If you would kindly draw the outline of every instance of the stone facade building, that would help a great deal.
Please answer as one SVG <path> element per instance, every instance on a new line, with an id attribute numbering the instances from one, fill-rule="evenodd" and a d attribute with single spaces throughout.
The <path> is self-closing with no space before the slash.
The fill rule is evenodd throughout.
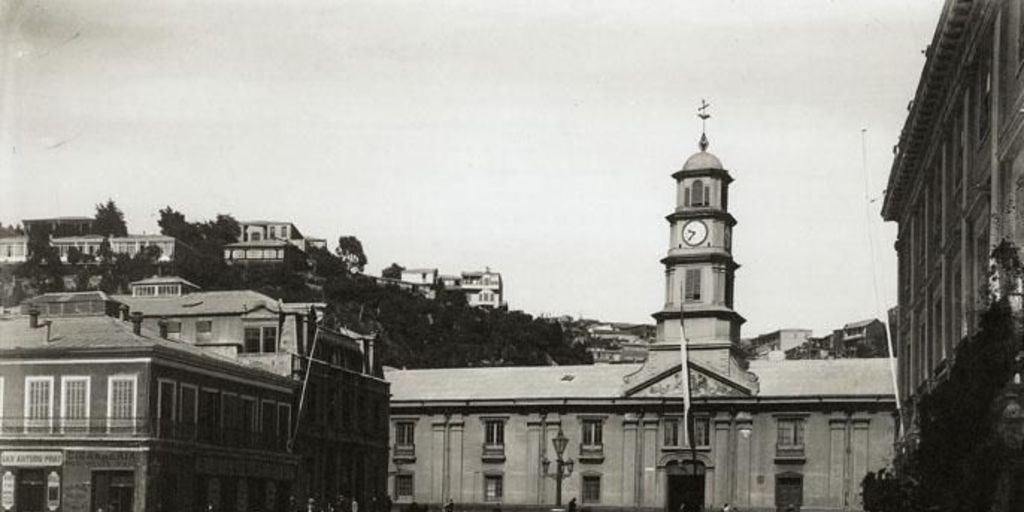
<path id="1" fill-rule="evenodd" d="M 732 235 L 736 221 L 728 210 L 731 176 L 702 138 L 701 149 L 675 174 L 677 204 L 669 215 L 670 245 L 664 263 L 666 279 L 663 307 L 655 313 L 656 337 L 645 363 L 586 366 L 390 371 L 393 440 L 389 488 L 396 501 L 440 504 L 450 498 L 469 508 L 546 507 L 554 503 L 556 480 L 550 477 L 557 464 L 551 441 L 561 431 L 569 441 L 565 455 L 573 460 L 573 471 L 563 482 L 565 496 L 588 508 L 677 511 L 684 502 L 689 507 L 735 505 L 741 510 L 774 510 L 794 505 L 806 511 L 859 509 L 861 478 L 891 462 L 895 432 L 895 400 L 886 359 L 783 361 L 745 361 L 740 343 L 740 328 L 744 320 L 733 308 L 736 264 L 732 256 Z M 683 435 L 683 396 L 687 381 L 693 397 L 692 436 Z M 681 351 L 684 326 L 688 364 L 684 367 Z"/>

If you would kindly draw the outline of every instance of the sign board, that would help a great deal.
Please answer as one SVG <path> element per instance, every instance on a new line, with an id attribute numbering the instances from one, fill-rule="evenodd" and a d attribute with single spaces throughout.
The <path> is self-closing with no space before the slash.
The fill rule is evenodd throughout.
<path id="1" fill-rule="evenodd" d="M 60 507 L 60 477 L 56 471 L 51 471 L 47 478 L 47 507 L 50 512 L 54 512 Z"/>
<path id="2" fill-rule="evenodd" d="M 2 477 L 2 485 L 0 485 L 0 505 L 5 511 L 13 509 L 14 501 L 15 477 L 11 471 L 6 471 Z"/>
<path id="3" fill-rule="evenodd" d="M 4 451 L 0 453 L 0 466 L 13 467 L 47 467 L 62 466 L 64 463 L 64 456 L 62 451 Z"/>

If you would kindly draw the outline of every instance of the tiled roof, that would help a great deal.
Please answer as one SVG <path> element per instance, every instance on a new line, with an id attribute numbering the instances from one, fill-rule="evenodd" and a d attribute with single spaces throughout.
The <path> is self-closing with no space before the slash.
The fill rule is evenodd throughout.
<path id="1" fill-rule="evenodd" d="M 159 346 L 223 361 L 233 360 L 188 344 L 162 339 L 156 332 L 143 328 L 140 335 L 133 334 L 131 323 L 122 321 L 112 317 L 102 315 L 58 318 L 51 320 L 49 341 L 46 340 L 47 327 L 30 328 L 28 316 L 23 315 L 0 318 L 0 351 L 10 349 L 44 348 L 58 350 L 77 348 L 143 348 Z"/>
<path id="2" fill-rule="evenodd" d="M 572 399 L 593 398 L 621 398 L 625 390 L 623 378 L 641 368 L 640 364 L 552 366 L 407 370 L 387 369 L 386 378 L 390 383 L 394 401 L 440 400 Z M 768 397 L 849 396 L 893 395 L 887 359 L 845 359 L 841 360 L 751 361 L 750 369 L 758 378 L 760 389 L 757 396 Z"/>
<path id="3" fill-rule="evenodd" d="M 254 241 L 238 242 L 224 245 L 225 248 L 251 248 L 274 247 L 284 247 L 290 245 L 287 241 L 275 239 L 265 239 L 267 240 Z"/>
<path id="4" fill-rule="evenodd" d="M 637 364 L 620 365 L 598 365 L 464 368 L 441 369 L 393 370 L 385 373 L 385 379 L 391 382 L 392 400 L 494 400 L 520 398 L 533 399 L 576 398 L 607 398 L 621 396 L 624 377 L 640 368 Z"/>
<path id="5" fill-rule="evenodd" d="M 112 299 L 105 293 L 101 291 L 87 291 L 83 292 L 55 292 L 39 295 L 25 300 L 24 304 L 47 303 L 89 302 L 100 301 L 108 301 Z"/>
<path id="6" fill-rule="evenodd" d="M 277 311 L 277 301 L 263 294 L 249 290 L 232 290 L 230 291 L 213 291 L 192 293 L 180 296 L 164 297 L 133 297 L 129 295 L 113 295 L 114 299 L 129 306 L 132 312 L 140 312 L 147 316 L 174 316 L 193 315 L 240 314 L 261 307 L 265 307 L 273 311 Z"/>
<path id="7" fill-rule="evenodd" d="M 764 360 L 754 360 L 750 362 L 749 370 L 758 376 L 760 388 L 758 396 L 811 396 L 894 395 L 890 371 L 889 360 L 885 358 L 865 359 L 799 360 L 768 361 Z"/>
<path id="8" fill-rule="evenodd" d="M 197 289 L 200 287 L 180 277 L 174 276 L 154 276 L 130 283 L 131 286 L 138 285 L 161 284 L 175 284 L 179 283 L 187 285 Z"/>
<path id="9" fill-rule="evenodd" d="M 868 319 L 855 322 L 848 323 L 843 326 L 844 329 L 858 328 L 867 326 L 879 320 L 872 318 L 873 319 Z"/>

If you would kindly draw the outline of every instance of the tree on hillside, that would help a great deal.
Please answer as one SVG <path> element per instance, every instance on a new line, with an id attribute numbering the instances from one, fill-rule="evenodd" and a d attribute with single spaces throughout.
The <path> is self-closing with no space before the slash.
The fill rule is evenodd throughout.
<path id="1" fill-rule="evenodd" d="M 392 279 L 401 279 L 401 275 L 405 268 L 400 265 L 396 263 L 392 263 L 390 266 L 382 270 L 382 277 Z"/>
<path id="2" fill-rule="evenodd" d="M 92 229 L 93 233 L 109 237 L 127 236 L 127 228 L 122 211 L 116 205 L 112 199 L 108 199 L 106 203 L 96 204 L 96 212 Z"/>
<path id="3" fill-rule="evenodd" d="M 223 258 L 223 247 L 227 244 L 237 242 L 241 232 L 239 224 L 232 216 L 225 214 L 218 214 L 214 220 L 205 222 L 189 222 L 183 214 L 168 206 L 159 211 L 160 215 L 158 222 L 162 234 L 173 237 L 184 243 L 188 248 L 175 254 L 174 272 L 205 289 L 225 289 L 236 288 L 241 285 L 238 271 L 228 265 Z"/>
<path id="4" fill-rule="evenodd" d="M 20 264 L 14 273 L 19 277 L 27 278 L 32 288 L 39 293 L 63 291 L 64 287 L 63 274 L 63 263 L 60 258 L 59 250 L 51 245 L 50 240 L 51 233 L 49 227 L 43 225 L 38 229 L 34 229 L 28 237 L 27 246 L 28 253 L 26 261 Z"/>
<path id="5" fill-rule="evenodd" d="M 361 273 L 367 263 L 367 258 L 364 252 L 363 247 L 359 239 L 354 236 L 341 236 L 338 240 L 338 246 L 336 250 L 336 255 L 346 263 L 349 271 L 356 271 Z"/>

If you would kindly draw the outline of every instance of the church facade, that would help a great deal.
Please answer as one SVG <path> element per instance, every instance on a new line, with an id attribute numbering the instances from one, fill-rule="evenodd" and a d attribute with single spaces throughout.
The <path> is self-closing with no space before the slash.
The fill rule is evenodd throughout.
<path id="1" fill-rule="evenodd" d="M 700 148 L 674 176 L 677 204 L 668 216 L 670 247 L 663 261 L 666 277 L 664 306 L 656 312 L 657 338 L 642 364 L 546 367 L 393 370 L 385 375 L 392 385 L 389 490 L 396 503 L 441 504 L 451 499 L 465 508 L 511 508 L 546 509 L 575 498 L 578 506 L 594 509 L 695 510 L 718 509 L 727 503 L 745 510 L 778 510 L 793 505 L 802 510 L 854 510 L 860 507 L 860 483 L 865 474 L 885 467 L 892 459 L 895 434 L 895 401 L 887 359 L 771 361 L 744 361 L 739 344 L 743 317 L 732 308 L 737 265 L 732 256 L 732 234 L 737 220 L 728 212 L 731 176 L 701 137 Z M 555 437 L 568 440 L 561 459 L 566 463 L 559 494 L 558 456 L 552 444 Z M 692 404 L 687 430 L 682 399 L 688 382 Z"/>

